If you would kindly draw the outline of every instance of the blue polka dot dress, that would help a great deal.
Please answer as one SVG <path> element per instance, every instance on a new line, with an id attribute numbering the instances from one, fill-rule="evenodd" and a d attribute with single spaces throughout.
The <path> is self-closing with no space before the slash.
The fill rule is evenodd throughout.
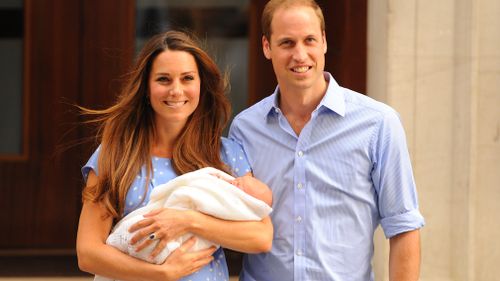
<path id="1" fill-rule="evenodd" d="M 145 167 L 143 167 L 133 183 L 127 194 L 125 203 L 124 216 L 138 208 L 147 204 L 152 189 L 156 186 L 167 182 L 177 176 L 172 167 L 171 158 L 153 157 L 152 162 L 153 173 L 147 190 L 145 189 L 147 176 Z M 229 281 L 229 276 L 225 256 L 221 247 L 213 254 L 214 259 L 211 263 L 194 273 L 181 279 L 183 281 Z M 221 155 L 222 159 L 230 168 L 232 173 L 237 176 L 241 176 L 250 172 L 250 167 L 247 159 L 240 145 L 233 141 L 226 138 L 222 138 Z M 97 161 L 100 149 L 99 147 L 91 157 L 87 163 L 82 169 L 82 173 L 85 181 L 91 169 L 97 174 Z"/>

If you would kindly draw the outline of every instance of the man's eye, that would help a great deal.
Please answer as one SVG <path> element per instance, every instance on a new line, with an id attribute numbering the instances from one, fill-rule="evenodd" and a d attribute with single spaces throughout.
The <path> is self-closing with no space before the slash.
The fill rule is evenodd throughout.
<path id="1" fill-rule="evenodd" d="M 306 39 L 306 42 L 309 43 L 313 43 L 317 42 L 316 38 L 312 37 L 310 37 Z"/>

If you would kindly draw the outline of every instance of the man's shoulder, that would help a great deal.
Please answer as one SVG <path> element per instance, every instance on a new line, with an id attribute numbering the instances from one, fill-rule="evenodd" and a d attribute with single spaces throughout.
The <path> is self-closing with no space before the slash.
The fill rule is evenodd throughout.
<path id="1" fill-rule="evenodd" d="M 342 88 L 344 91 L 344 96 L 347 108 L 353 110 L 361 110 L 369 112 L 376 115 L 382 116 L 396 114 L 397 116 L 397 112 L 390 106 L 384 103 L 366 95 L 357 92 L 346 88 Z"/>
<path id="2" fill-rule="evenodd" d="M 235 116 L 234 120 L 254 119 L 255 118 L 260 117 L 264 118 L 269 112 L 269 111 L 272 107 L 272 104 L 274 99 L 274 95 L 271 95 L 264 98 L 253 105 L 243 110 Z"/>

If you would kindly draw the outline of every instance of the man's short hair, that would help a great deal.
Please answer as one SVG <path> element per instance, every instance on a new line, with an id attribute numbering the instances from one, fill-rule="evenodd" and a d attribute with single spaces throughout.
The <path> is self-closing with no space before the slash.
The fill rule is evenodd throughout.
<path id="1" fill-rule="evenodd" d="M 265 6 L 263 11 L 261 21 L 263 35 L 267 38 L 269 42 L 272 33 L 271 26 L 272 19 L 276 11 L 280 8 L 288 8 L 294 6 L 305 6 L 313 8 L 317 16 L 320 21 L 321 30 L 325 32 L 325 22 L 324 18 L 323 13 L 320 6 L 313 0 L 270 0 Z"/>

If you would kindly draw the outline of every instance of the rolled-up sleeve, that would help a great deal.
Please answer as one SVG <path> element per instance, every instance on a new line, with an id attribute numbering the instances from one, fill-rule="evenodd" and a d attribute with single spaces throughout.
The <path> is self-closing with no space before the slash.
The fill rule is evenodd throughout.
<path id="1" fill-rule="evenodd" d="M 372 144 L 372 159 L 374 160 L 372 174 L 372 181 L 377 191 L 379 212 L 381 219 L 381 225 L 386 237 L 390 238 L 398 234 L 420 228 L 425 224 L 424 219 L 419 210 L 417 193 L 403 127 L 398 115 L 395 111 L 388 111 L 382 117 L 378 129 L 374 134 L 374 138 Z"/>

